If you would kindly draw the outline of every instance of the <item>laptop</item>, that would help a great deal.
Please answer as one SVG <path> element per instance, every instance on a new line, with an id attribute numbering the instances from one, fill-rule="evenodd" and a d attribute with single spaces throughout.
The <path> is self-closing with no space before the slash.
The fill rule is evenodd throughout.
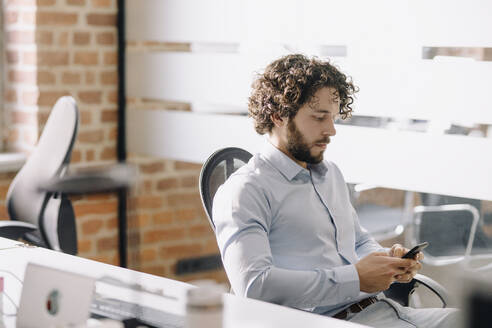
<path id="1" fill-rule="evenodd" d="M 95 279 L 93 278 L 74 273 L 48 267 L 33 263 L 29 263 L 26 269 L 17 317 L 17 327 L 24 328 L 55 327 L 85 324 L 89 316 L 89 311 L 93 296 L 95 285 Z"/>

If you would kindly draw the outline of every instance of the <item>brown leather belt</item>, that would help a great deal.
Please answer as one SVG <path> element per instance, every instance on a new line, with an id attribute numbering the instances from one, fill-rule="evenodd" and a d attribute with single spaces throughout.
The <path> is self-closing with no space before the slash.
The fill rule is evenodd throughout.
<path id="1" fill-rule="evenodd" d="M 349 313 L 356 313 L 360 312 L 365 308 L 372 304 L 376 303 L 379 300 L 375 297 L 369 297 L 351 305 L 351 306 L 333 315 L 334 318 L 341 319 L 346 319 Z"/>

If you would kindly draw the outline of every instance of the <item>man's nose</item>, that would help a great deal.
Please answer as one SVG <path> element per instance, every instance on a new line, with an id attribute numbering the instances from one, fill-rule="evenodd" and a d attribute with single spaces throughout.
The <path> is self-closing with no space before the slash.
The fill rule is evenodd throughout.
<path id="1" fill-rule="evenodd" d="M 331 136 L 335 136 L 336 134 L 336 130 L 334 122 L 334 120 L 330 119 L 326 126 L 324 131 L 323 134 L 326 135 Z"/>

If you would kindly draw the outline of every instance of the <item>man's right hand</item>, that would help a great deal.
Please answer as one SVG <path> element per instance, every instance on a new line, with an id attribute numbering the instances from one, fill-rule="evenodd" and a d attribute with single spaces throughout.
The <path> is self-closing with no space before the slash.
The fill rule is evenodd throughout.
<path id="1" fill-rule="evenodd" d="M 391 257 L 385 252 L 376 252 L 368 255 L 360 260 L 355 266 L 358 272 L 360 284 L 360 290 L 364 292 L 371 293 L 385 290 L 389 288 L 392 282 L 396 280 L 395 276 L 406 272 L 408 268 L 416 264 L 416 260 L 410 259 L 403 259 L 395 257 Z"/>

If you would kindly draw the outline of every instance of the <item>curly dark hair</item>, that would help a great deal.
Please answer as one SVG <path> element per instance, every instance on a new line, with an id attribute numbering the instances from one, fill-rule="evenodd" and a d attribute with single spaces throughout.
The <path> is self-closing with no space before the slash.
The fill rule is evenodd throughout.
<path id="1" fill-rule="evenodd" d="M 276 60 L 267 66 L 263 74 L 259 75 L 252 85 L 253 90 L 248 103 L 249 116 L 254 118 L 256 131 L 260 134 L 270 133 L 274 125 L 270 116 L 276 112 L 281 117 L 293 118 L 304 104 L 310 101 L 319 89 L 325 87 L 332 87 L 336 89 L 340 102 L 340 114 L 343 119 L 351 116 L 353 99 L 353 94 L 359 90 L 351 81 L 351 77 L 348 77 L 327 61 L 322 61 L 315 58 L 309 58 L 300 54 L 291 54 Z"/>

